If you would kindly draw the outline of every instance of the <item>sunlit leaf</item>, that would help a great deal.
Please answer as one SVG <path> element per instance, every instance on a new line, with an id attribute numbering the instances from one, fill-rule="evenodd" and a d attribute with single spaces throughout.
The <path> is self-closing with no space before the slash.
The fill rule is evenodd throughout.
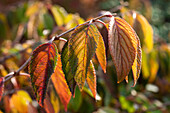
<path id="1" fill-rule="evenodd" d="M 7 75 L 8 74 L 3 65 L 0 64 L 0 76 L 4 76 L 3 77 Z"/>
<path id="2" fill-rule="evenodd" d="M 60 104 L 58 96 L 55 94 L 54 90 L 51 90 L 50 95 L 50 99 L 54 109 L 55 113 L 59 113 L 60 109 Z"/>
<path id="3" fill-rule="evenodd" d="M 96 53 L 97 58 L 104 72 L 105 74 L 106 72 L 106 52 L 104 42 L 102 36 L 101 37 L 100 32 L 98 32 L 99 34 L 99 39 L 97 44 Z"/>
<path id="4" fill-rule="evenodd" d="M 117 74 L 118 83 L 125 79 L 125 78 L 128 74 L 131 68 L 136 57 L 138 44 L 137 36 L 135 32 L 129 24 L 122 19 L 118 17 L 112 17 L 110 22 L 109 29 L 109 46 L 111 57 L 112 55 L 113 62 L 116 68 Z"/>
<path id="5" fill-rule="evenodd" d="M 28 16 L 28 17 L 34 14 L 39 11 L 39 7 L 42 5 L 41 2 L 35 2 L 35 3 L 28 7 L 27 11 L 26 12 L 26 16 Z"/>
<path id="6" fill-rule="evenodd" d="M 89 67 L 88 68 L 87 76 L 86 80 L 88 85 L 92 92 L 95 99 L 96 99 L 96 74 L 95 69 L 91 60 Z"/>
<path id="7" fill-rule="evenodd" d="M 70 69 L 73 67 L 70 67 L 69 57 L 68 50 L 68 41 L 64 46 L 62 50 L 61 58 L 62 64 L 62 68 L 65 75 L 66 80 L 70 90 L 73 96 L 74 96 L 75 89 L 76 85 L 76 81 L 75 81 L 74 77 L 70 71 Z"/>
<path id="8" fill-rule="evenodd" d="M 158 58 L 158 52 L 157 51 L 153 49 L 150 54 L 150 60 L 149 58 L 150 68 L 150 73 L 149 82 L 153 82 L 155 79 L 159 68 L 159 64 L 158 60 L 157 56 Z"/>
<path id="9" fill-rule="evenodd" d="M 15 108 L 18 112 L 23 113 L 27 113 L 28 111 L 28 105 L 31 101 L 32 103 L 32 100 L 28 93 L 24 91 L 20 90 L 21 91 L 17 91 L 17 93 L 12 95 L 11 100 L 10 98 L 10 102 L 11 106 L 15 107 L 13 109 Z"/>
<path id="10" fill-rule="evenodd" d="M 0 77 L 0 102 L 3 94 L 4 86 L 4 78 L 2 77 Z"/>
<path id="11" fill-rule="evenodd" d="M 67 12 L 64 10 L 65 9 L 57 5 L 54 6 L 52 6 L 51 10 L 57 25 L 60 26 L 62 26 L 64 23 L 64 19 L 66 15 L 67 17 Z"/>
<path id="12" fill-rule="evenodd" d="M 63 72 L 62 68 L 61 59 L 59 55 L 58 58 L 58 59 L 56 68 L 54 72 L 51 77 L 52 77 L 52 81 L 56 90 L 58 95 L 59 95 L 60 99 L 63 104 L 65 108 L 66 111 L 67 109 L 67 105 L 69 102 L 71 97 L 71 93 L 66 82 L 64 73 Z"/>
<path id="13" fill-rule="evenodd" d="M 135 86 L 140 74 L 141 66 L 142 60 L 141 62 L 142 58 L 142 53 L 140 43 L 138 36 L 136 39 L 138 40 L 137 47 L 137 52 L 135 60 L 132 66 L 132 70 L 133 74 L 134 82 L 133 86 Z"/>
<path id="14" fill-rule="evenodd" d="M 81 91 L 84 85 L 87 74 L 88 67 L 93 56 L 95 52 L 97 45 L 98 40 L 100 36 L 98 30 L 94 24 L 84 24 L 86 25 L 81 25 L 76 28 L 71 36 L 71 37 L 68 43 L 69 57 L 69 63 L 71 68 L 70 69 L 71 76 L 74 77 L 74 78 L 78 85 Z"/>
<path id="15" fill-rule="evenodd" d="M 144 51 L 150 52 L 152 50 L 153 46 L 153 30 L 151 26 L 145 17 L 138 13 L 134 11 L 129 11 L 125 13 L 123 17 L 132 27 L 133 25 L 134 30 L 136 31 L 138 35 L 141 40 L 142 44 L 142 47 L 146 50 Z"/>
<path id="16" fill-rule="evenodd" d="M 68 14 L 65 18 L 64 24 L 65 23 L 66 24 L 66 28 L 69 29 L 74 27 L 79 24 L 82 24 L 86 21 L 77 14 Z"/>
<path id="17" fill-rule="evenodd" d="M 54 71 L 56 65 L 57 59 L 57 51 L 56 47 L 54 43 L 50 44 L 51 43 L 46 43 L 41 45 L 34 50 L 33 53 L 29 66 L 29 72 L 31 76 L 31 82 L 37 99 L 40 105 L 43 106 L 43 101 L 45 97 L 48 81 L 50 77 Z"/>
<path id="18" fill-rule="evenodd" d="M 149 59 L 148 61 L 149 58 L 145 51 L 143 51 L 142 54 L 142 74 L 145 80 L 146 79 L 150 76 L 150 70 Z"/>

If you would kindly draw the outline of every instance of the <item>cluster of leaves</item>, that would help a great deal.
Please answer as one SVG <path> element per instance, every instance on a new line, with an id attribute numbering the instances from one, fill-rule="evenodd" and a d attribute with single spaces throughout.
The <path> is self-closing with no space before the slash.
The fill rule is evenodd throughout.
<path id="1" fill-rule="evenodd" d="M 69 109 L 71 107 L 75 113 L 80 107 L 83 110 L 81 103 L 86 101 L 82 98 L 81 94 L 87 93 L 98 100 L 98 96 L 97 92 L 99 92 L 104 101 L 105 105 L 112 104 L 117 104 L 115 99 L 112 96 L 116 96 L 111 90 L 111 97 L 106 89 L 110 86 L 101 85 L 102 82 L 97 80 L 100 77 L 104 78 L 106 73 L 108 77 L 112 76 L 115 81 L 116 77 L 118 84 L 125 79 L 128 83 L 128 74 L 131 75 L 130 69 L 132 70 L 134 81 L 133 85 L 134 87 L 139 77 L 141 65 L 141 59 L 142 61 L 142 74 L 145 79 L 149 78 L 149 82 L 153 82 L 155 80 L 159 67 L 157 59 L 159 58 L 163 60 L 168 61 L 166 57 L 168 53 L 168 49 L 166 45 L 158 48 L 161 52 L 153 48 L 153 32 L 152 28 L 144 16 L 136 12 L 123 7 L 120 11 L 123 19 L 119 17 L 114 17 L 110 13 L 103 16 L 108 18 L 100 18 L 100 20 L 95 18 L 86 22 L 76 14 L 68 14 L 62 7 L 55 5 L 45 4 L 41 2 L 37 2 L 28 7 L 26 4 L 17 11 L 12 13 L 18 13 L 18 16 L 23 16 L 22 20 L 12 20 L 13 25 L 21 21 L 21 23 L 18 27 L 15 43 L 34 38 L 35 40 L 46 39 L 51 39 L 48 42 L 39 46 L 35 50 L 34 46 L 32 50 L 27 49 L 28 45 L 20 45 L 19 47 L 23 46 L 28 53 L 23 56 L 27 59 L 30 58 L 28 54 L 32 53 L 28 68 L 28 72 L 30 75 L 33 91 L 40 106 L 44 107 L 47 112 L 58 112 L 60 108 L 54 106 L 59 106 L 59 101 L 55 93 L 50 86 L 51 85 L 50 80 L 51 80 L 56 92 L 64 106 L 65 110 L 67 110 L 67 105 L 70 101 Z M 9 99 L 12 106 L 11 108 L 15 108 L 20 112 L 26 112 L 30 110 L 34 111 L 35 108 L 30 104 L 26 105 L 26 103 L 30 103 L 33 101 L 26 92 L 21 90 L 11 96 L 4 96 L 4 104 L 9 107 Z M 122 109 L 130 112 L 134 112 L 135 108 L 130 106 L 134 100 L 139 105 L 144 102 L 145 104 L 141 106 L 141 110 L 146 109 L 147 103 L 152 103 L 145 99 L 143 94 L 139 94 L 134 97 L 129 97 L 126 98 L 122 96 L 118 97 Z M 7 66 L 0 65 L 0 72 L 3 76 L 7 75 L 7 72 L 3 70 L 8 68 L 10 73 L 20 68 L 13 61 L 9 59 L 5 61 Z M 56 34 L 70 29 L 73 28 L 71 33 L 65 34 L 64 41 L 67 39 L 67 43 L 60 41 L 55 41 L 54 38 L 61 39 Z M 0 97 L 2 97 L 4 88 L 4 83 L 8 77 L 0 77 Z M 17 46 L 9 51 L 5 48 L 0 51 L 3 52 L 8 51 L 10 55 L 14 51 L 20 51 Z M 105 37 L 98 24 L 102 23 L 107 35 Z M 98 65 L 98 61 L 104 74 L 100 76 L 97 70 Z M 105 107 L 107 108 L 101 108 L 96 112 L 109 111 L 113 111 L 115 110 Z M 11 80 L 17 90 L 20 86 L 17 85 L 15 76 Z M 160 71 L 167 75 L 168 66 L 166 67 Z M 110 74 L 115 66 L 117 74 Z M 91 92 L 85 87 L 87 82 Z M 121 93 L 126 90 L 118 89 L 113 90 L 117 90 Z M 104 87 L 107 93 L 101 93 Z M 17 106 L 21 106 L 25 107 L 25 111 Z M 50 94 L 46 93 L 48 88 L 50 90 Z M 142 51 L 140 46 L 139 37 L 141 41 Z M 114 65 L 110 65 L 110 60 L 111 59 Z M 20 60 L 21 55 L 16 54 Z M 162 63 L 161 68 L 164 68 L 164 63 Z M 3 14 L 0 18 L 5 18 Z M 114 88 L 116 85 L 111 84 Z M 80 89 L 76 88 L 77 84 Z M 35 44 L 32 42 L 31 46 Z M 5 83 L 5 90 L 7 86 Z M 6 31 L 10 30 L 5 28 Z M 12 69 L 9 68 L 13 65 Z M 127 92 L 128 95 L 131 91 Z M 56 37 L 50 38 L 56 35 Z M 144 98 L 144 101 L 140 100 Z M 132 99 L 132 102 L 128 101 Z M 14 102 L 18 100 L 18 103 Z M 80 103 L 78 105 L 74 103 Z M 87 97 L 82 96 L 86 99 Z M 125 87 L 120 85 L 120 87 Z M 5 91 L 4 95 L 7 91 Z M 130 82 L 131 84 L 131 77 Z"/>

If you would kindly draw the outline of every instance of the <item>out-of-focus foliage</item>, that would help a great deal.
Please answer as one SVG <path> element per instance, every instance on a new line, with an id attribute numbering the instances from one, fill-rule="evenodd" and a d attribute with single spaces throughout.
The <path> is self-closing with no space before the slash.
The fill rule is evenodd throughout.
<path id="1" fill-rule="evenodd" d="M 17 70 L 29 57 L 35 48 L 53 36 L 61 33 L 82 23 L 86 20 L 80 17 L 90 18 L 98 13 L 101 9 L 108 10 L 121 14 L 123 18 L 127 14 L 129 21 L 125 19 L 136 31 L 142 44 L 142 69 L 141 76 L 136 86 L 132 89 L 133 79 L 129 76 L 129 82 L 126 86 L 124 83 L 117 84 L 116 70 L 111 60 L 111 55 L 107 52 L 108 59 L 107 60 L 107 73 L 104 74 L 95 56 L 96 62 L 93 61 L 96 72 L 97 89 L 96 100 L 94 99 L 92 94 L 86 83 L 81 93 L 76 86 L 75 93 L 75 98 L 72 97 L 68 105 L 68 112 L 82 112 L 89 113 L 93 112 L 100 113 L 106 112 L 110 113 L 127 112 L 145 112 L 150 113 L 155 112 L 159 113 L 164 112 L 168 112 L 170 109 L 170 52 L 170 7 L 169 9 L 170 2 L 167 0 L 128 0 L 124 2 L 117 0 L 69 0 L 69 2 L 66 0 L 58 1 L 52 0 L 51 3 L 39 1 L 35 2 L 34 1 L 28 2 L 16 2 L 16 0 L 2 0 L 0 3 L 0 76 L 4 77 L 10 72 Z M 45 100 L 52 109 L 42 109 L 35 100 L 33 90 L 30 84 L 30 79 L 26 77 L 16 77 L 5 84 L 5 89 L 0 102 L 0 112 L 18 112 L 22 113 L 28 111 L 32 113 L 43 112 L 50 110 L 57 112 L 64 112 L 64 106 L 59 99 L 54 87 L 50 81 L 49 86 L 47 90 L 48 100 Z M 100 30 L 105 42 L 108 40 L 105 37 L 107 34 L 101 24 L 100 26 Z M 55 41 L 58 48 L 62 48 L 64 44 L 58 43 L 61 41 Z M 63 38 L 67 39 L 70 36 L 66 34 Z M 137 21 L 136 26 L 133 26 L 134 21 Z M 22 72 L 28 72 L 28 68 L 27 68 Z M 136 15 L 136 20 L 134 18 L 134 11 Z M 14 1 L 14 5 L 10 3 Z M 151 33 L 153 28 L 153 34 Z M 132 76 L 132 72 L 129 73 Z"/>

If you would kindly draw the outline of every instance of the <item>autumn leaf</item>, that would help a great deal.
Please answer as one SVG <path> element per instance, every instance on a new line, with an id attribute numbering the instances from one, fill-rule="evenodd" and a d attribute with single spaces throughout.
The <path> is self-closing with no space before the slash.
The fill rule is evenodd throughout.
<path id="1" fill-rule="evenodd" d="M 68 41 L 64 46 L 62 50 L 61 58 L 62 64 L 62 68 L 65 75 L 66 80 L 70 90 L 73 96 L 74 96 L 75 89 L 76 85 L 76 82 L 73 75 L 70 71 L 70 67 L 71 69 L 69 62 L 70 64 L 69 60 L 68 51 Z"/>
<path id="2" fill-rule="evenodd" d="M 97 31 L 99 36 L 99 40 L 97 42 L 96 55 L 99 62 L 104 72 L 105 74 L 106 72 L 106 52 L 104 42 L 102 37 L 100 33 L 100 32 Z"/>
<path id="3" fill-rule="evenodd" d="M 137 33 L 140 39 L 141 39 L 142 47 L 144 49 L 146 50 L 144 51 L 150 52 L 152 50 L 153 46 L 153 31 L 152 27 L 144 16 L 140 14 L 135 11 L 129 11 L 125 13 L 124 13 L 123 17 L 134 29 Z"/>
<path id="4" fill-rule="evenodd" d="M 28 113 L 28 104 L 32 102 L 32 100 L 28 93 L 22 90 L 20 90 L 18 91 L 12 95 L 11 99 L 10 100 L 10 104 L 13 105 L 14 108 L 20 113 Z"/>
<path id="5" fill-rule="evenodd" d="M 112 17 L 109 26 L 109 45 L 110 53 L 112 57 L 114 64 L 116 68 L 117 74 L 118 83 L 125 79 L 126 76 L 128 76 L 129 72 L 130 71 L 134 61 L 136 57 L 138 44 L 137 36 L 135 32 L 129 24 L 122 19 L 118 17 Z M 127 81 L 127 78 L 126 79 Z"/>
<path id="6" fill-rule="evenodd" d="M 138 79 L 140 75 L 141 66 L 142 60 L 141 62 L 142 58 L 142 53 L 140 43 L 138 36 L 136 36 L 137 38 L 136 39 L 138 40 L 137 47 L 137 54 L 134 62 L 132 66 L 132 69 L 134 81 L 133 88 L 135 86 Z"/>
<path id="7" fill-rule="evenodd" d="M 78 85 L 81 91 L 85 83 L 85 81 L 87 74 L 88 67 L 93 56 L 95 52 L 100 35 L 97 28 L 96 27 L 92 22 L 91 24 L 87 24 L 78 26 L 74 31 L 68 43 L 69 57 L 70 71 L 74 77 L 75 80 Z"/>
<path id="8" fill-rule="evenodd" d="M 0 77 L 0 102 L 3 94 L 4 86 L 4 78 L 2 77 Z"/>
<path id="9" fill-rule="evenodd" d="M 43 44 L 36 48 L 33 52 L 29 66 L 29 72 L 31 76 L 31 82 L 37 99 L 41 107 L 42 105 L 43 107 L 43 102 L 45 97 L 48 81 L 50 77 L 54 71 L 56 65 L 57 59 L 57 51 L 56 47 L 54 43 L 45 43 L 47 44 Z"/>
<path id="10" fill-rule="evenodd" d="M 56 91 L 58 94 L 62 103 L 63 103 L 64 107 L 65 107 L 65 111 L 67 111 L 67 105 L 69 102 L 71 97 L 71 93 L 66 82 L 64 72 L 63 74 L 61 59 L 59 55 L 58 54 L 58 59 L 56 68 L 54 72 L 51 77 L 52 79 L 52 81 L 56 90 Z"/>
<path id="11" fill-rule="evenodd" d="M 96 99 L 96 74 L 95 69 L 91 60 L 89 67 L 88 68 L 87 76 L 86 80 L 88 85 L 92 92 L 95 99 Z"/>

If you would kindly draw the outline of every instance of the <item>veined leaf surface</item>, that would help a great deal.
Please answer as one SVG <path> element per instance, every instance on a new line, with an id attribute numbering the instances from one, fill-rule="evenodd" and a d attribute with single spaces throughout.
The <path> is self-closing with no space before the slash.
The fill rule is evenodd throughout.
<path id="1" fill-rule="evenodd" d="M 2 77 L 0 77 L 0 102 L 3 94 L 4 86 L 4 78 Z"/>
<path id="2" fill-rule="evenodd" d="M 144 49 L 146 50 L 144 51 L 150 52 L 152 50 L 153 46 L 153 30 L 151 26 L 147 20 L 144 16 L 140 14 L 135 11 L 129 11 L 125 13 L 124 13 L 123 17 L 134 29 L 137 33 L 140 39 L 141 39 L 142 47 Z"/>
<path id="3" fill-rule="evenodd" d="M 88 68 L 87 76 L 86 80 L 88 85 L 92 92 L 95 99 L 96 99 L 96 74 L 95 69 L 91 60 L 89 67 Z"/>
<path id="4" fill-rule="evenodd" d="M 95 25 L 92 22 L 91 24 L 87 24 L 78 26 L 74 31 L 68 43 L 69 57 L 69 62 L 71 68 L 70 69 L 71 73 L 74 73 L 70 76 L 74 76 L 75 80 L 76 81 L 81 91 L 84 85 L 87 74 L 88 67 L 93 56 L 96 50 L 97 45 L 99 38 L 100 37 L 99 32 Z"/>
<path id="5" fill-rule="evenodd" d="M 138 36 L 136 36 L 138 41 L 137 46 L 137 52 L 135 60 L 132 66 L 132 70 L 133 74 L 134 82 L 133 86 L 135 86 L 140 74 L 141 66 L 142 60 L 141 62 L 142 58 L 142 53 L 140 43 Z"/>
<path id="6" fill-rule="evenodd" d="M 66 81 L 73 96 L 74 96 L 75 89 L 76 85 L 76 82 L 74 78 L 73 73 L 69 70 L 71 69 L 69 60 L 68 49 L 68 41 L 64 46 L 62 50 L 61 58 L 62 64 L 62 68 L 65 75 Z"/>
<path id="7" fill-rule="evenodd" d="M 129 24 L 122 19 L 118 17 L 112 17 L 109 26 L 109 45 L 110 53 L 112 57 L 114 64 L 116 68 L 117 74 L 118 83 L 125 79 L 126 76 L 128 75 L 131 68 L 136 57 L 138 44 L 137 36 L 135 32 Z M 126 79 L 127 81 L 127 78 Z"/>
<path id="8" fill-rule="evenodd" d="M 62 68 L 61 59 L 59 55 L 58 54 L 58 59 L 56 68 L 53 74 L 52 75 L 52 81 L 57 92 L 59 96 L 61 101 L 63 104 L 65 108 L 66 111 L 67 109 L 67 105 L 69 102 L 71 97 L 71 93 L 66 82 L 64 73 L 63 72 Z"/>
<path id="9" fill-rule="evenodd" d="M 98 32 L 99 38 L 97 45 L 96 51 L 96 55 L 99 62 L 104 72 L 105 74 L 106 72 L 106 52 L 104 42 L 102 37 L 100 33 L 101 32 Z"/>
<path id="10" fill-rule="evenodd" d="M 43 44 L 36 48 L 33 53 L 29 66 L 29 72 L 31 76 L 31 80 L 34 91 L 37 99 L 40 105 L 43 106 L 43 102 L 45 97 L 48 81 L 50 77 L 54 71 L 56 65 L 57 59 L 57 49 L 54 43 L 50 44 L 51 43 L 45 43 L 47 44 Z"/>

